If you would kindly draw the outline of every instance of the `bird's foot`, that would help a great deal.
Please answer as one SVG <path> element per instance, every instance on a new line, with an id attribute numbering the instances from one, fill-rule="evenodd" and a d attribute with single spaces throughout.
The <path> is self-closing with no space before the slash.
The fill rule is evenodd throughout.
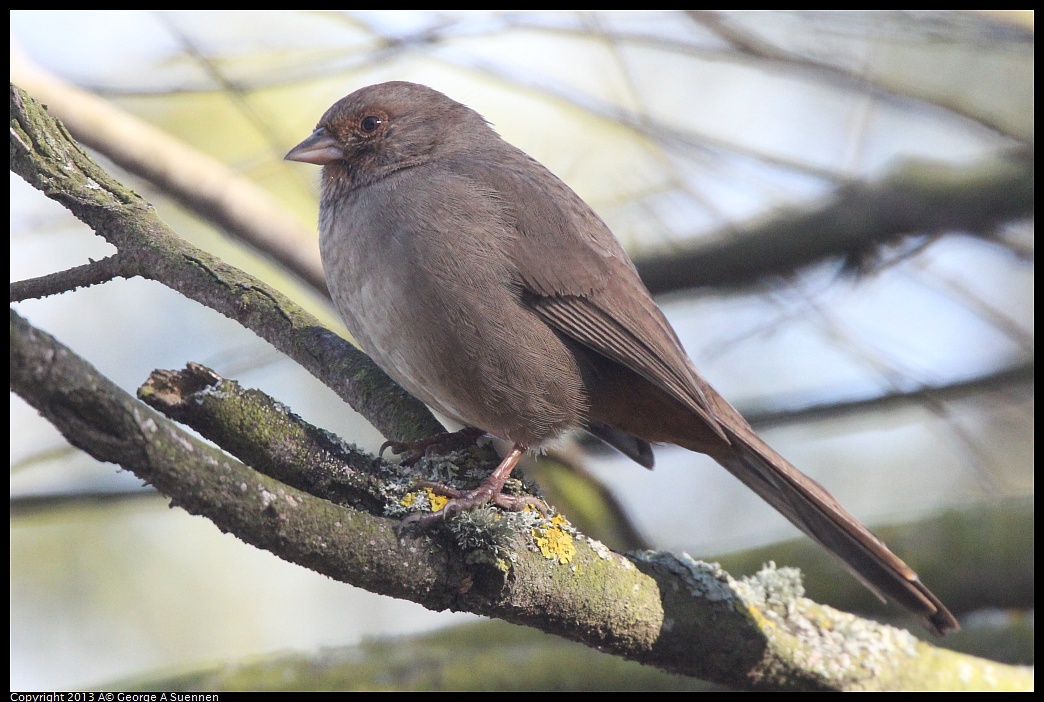
<path id="1" fill-rule="evenodd" d="M 473 427 L 466 427 L 456 432 L 443 432 L 415 441 L 387 441 L 380 447 L 378 456 L 381 457 L 386 449 L 391 449 L 394 454 L 406 454 L 401 463 L 407 466 L 411 466 L 417 463 L 421 458 L 442 453 L 446 453 L 471 446 L 486 432 Z"/>
<path id="2" fill-rule="evenodd" d="M 510 511 L 521 511 L 529 505 L 546 517 L 548 513 L 546 504 L 536 497 L 510 495 L 494 490 L 488 480 L 474 490 L 462 491 L 439 483 L 427 482 L 420 482 L 417 487 L 425 487 L 440 495 L 452 498 L 438 512 L 418 512 L 405 517 L 400 524 L 400 530 L 414 524 L 427 526 L 439 520 L 447 519 L 458 513 L 469 510 L 491 503 Z"/>
<path id="3" fill-rule="evenodd" d="M 509 511 L 521 511 L 527 506 L 532 506 L 547 517 L 547 505 L 537 498 L 528 496 L 503 495 L 502 490 L 512 470 L 526 450 L 523 446 L 516 444 L 489 477 L 473 490 L 464 491 L 441 484 L 427 481 L 419 483 L 418 487 L 427 488 L 440 495 L 452 498 L 439 511 L 427 513 L 414 513 L 402 520 L 399 527 L 400 531 L 413 523 L 426 526 L 438 520 L 448 518 L 463 511 L 476 508 L 491 502 Z"/>

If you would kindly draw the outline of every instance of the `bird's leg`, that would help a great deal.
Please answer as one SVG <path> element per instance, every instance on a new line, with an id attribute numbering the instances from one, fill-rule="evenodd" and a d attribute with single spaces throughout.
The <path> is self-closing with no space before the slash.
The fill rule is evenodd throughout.
<path id="1" fill-rule="evenodd" d="M 439 512 L 411 514 L 401 521 L 400 529 L 412 524 L 427 525 L 439 519 L 444 519 L 463 511 L 473 509 L 490 502 L 510 511 L 521 511 L 528 504 L 547 516 L 546 504 L 536 498 L 519 496 L 505 495 L 501 492 L 512 471 L 524 454 L 525 449 L 523 445 L 516 443 L 494 471 L 475 490 L 463 491 L 434 482 L 420 482 L 417 487 L 426 487 L 437 493 L 451 498 Z"/>
<path id="2" fill-rule="evenodd" d="M 484 435 L 483 430 L 472 427 L 467 427 L 455 432 L 441 432 L 420 440 L 405 442 L 387 440 L 379 449 L 379 457 L 389 448 L 396 454 L 409 453 L 402 461 L 403 465 L 411 466 L 418 462 L 421 458 L 439 453 L 446 453 L 473 445 L 477 439 Z"/>

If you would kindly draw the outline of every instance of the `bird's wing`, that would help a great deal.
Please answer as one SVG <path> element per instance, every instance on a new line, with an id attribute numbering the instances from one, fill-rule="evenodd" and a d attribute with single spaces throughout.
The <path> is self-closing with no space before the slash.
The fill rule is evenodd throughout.
<path id="1" fill-rule="evenodd" d="M 523 301 L 555 329 L 601 355 L 634 371 L 696 413 L 723 441 L 729 441 L 719 426 L 705 391 L 707 387 L 693 367 L 675 333 L 652 299 L 631 261 L 606 225 L 571 189 L 522 152 L 512 149 L 507 158 L 520 160 L 515 168 L 501 160 L 486 163 L 476 159 L 459 165 L 469 176 L 503 197 L 504 204 L 523 203 L 512 212 L 516 233 L 513 243 L 506 248 L 523 294 Z"/>
<path id="2" fill-rule="evenodd" d="M 653 334 L 642 334 L 627 310 L 615 309 L 611 312 L 594 297 L 558 294 L 525 296 L 527 303 L 551 326 L 596 352 L 634 371 L 676 399 L 703 419 L 711 429 L 724 440 L 729 441 L 715 418 L 701 383 L 689 369 L 691 365 L 658 308 L 648 299 L 648 293 L 643 290 L 623 303 L 632 308 L 636 302 L 649 301 L 647 315 L 655 315 L 665 328 Z"/>

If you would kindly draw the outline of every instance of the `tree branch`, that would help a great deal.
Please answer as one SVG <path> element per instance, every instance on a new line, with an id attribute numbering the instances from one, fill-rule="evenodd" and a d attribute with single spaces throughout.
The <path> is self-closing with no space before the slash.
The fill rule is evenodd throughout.
<path id="1" fill-rule="evenodd" d="M 969 684 L 982 688 L 984 681 L 967 670 L 995 674 L 1000 666 L 923 644 L 904 631 L 866 621 L 803 599 L 798 571 L 767 569 L 750 579 L 735 581 L 718 567 L 660 552 L 644 552 L 627 559 L 581 537 L 574 538 L 575 554 L 568 564 L 514 543 L 507 558 L 491 556 L 488 542 L 464 547 L 445 529 L 397 539 L 393 520 L 337 505 L 260 474 L 186 434 L 174 424 L 140 404 L 54 338 L 34 328 L 11 311 L 11 385 L 72 442 L 99 460 L 117 462 L 157 487 L 190 513 L 202 515 L 245 541 L 338 580 L 437 609 L 466 610 L 542 629 L 648 664 L 737 687 L 760 689 L 890 689 L 942 678 L 946 686 Z M 1018 669 L 1005 669 L 1005 674 L 1019 676 Z M 202 393 L 213 385 L 196 383 Z"/>
<path id="2" fill-rule="evenodd" d="M 169 134 L 119 109 L 106 100 L 83 90 L 32 63 L 28 57 L 15 50 L 12 55 L 12 77 L 45 104 L 52 113 L 59 117 L 78 140 L 101 153 L 129 172 L 153 184 L 181 204 L 257 250 L 271 257 L 323 295 L 328 294 L 315 241 L 315 232 L 292 217 L 263 190 L 224 164 L 181 142 Z"/>
<path id="3" fill-rule="evenodd" d="M 985 235 L 1007 222 L 1034 215 L 1034 171 L 1033 148 L 1014 149 L 966 168 L 926 161 L 910 161 L 901 164 L 877 183 L 849 183 L 815 208 L 782 210 L 744 226 L 704 237 L 689 249 L 639 258 L 635 263 L 643 280 L 654 294 L 704 287 L 738 287 L 775 275 L 790 275 L 802 267 L 831 258 L 844 258 L 855 265 L 878 248 L 910 235 L 959 231 Z"/>
<path id="4" fill-rule="evenodd" d="M 12 84 L 10 96 L 11 123 L 10 160 L 11 170 L 66 208 L 117 248 L 124 277 L 136 275 L 159 282 L 234 320 L 253 331 L 294 360 L 337 393 L 388 438 L 406 440 L 421 438 L 443 429 L 427 408 L 399 387 L 364 354 L 332 332 L 288 298 L 261 282 L 180 239 L 157 215 L 149 203 L 112 178 L 78 147 L 61 123 L 55 120 L 33 99 Z"/>
<path id="5" fill-rule="evenodd" d="M 926 386 L 912 390 L 892 392 L 860 399 L 813 404 L 781 410 L 762 410 L 744 411 L 744 416 L 752 426 L 759 429 L 820 421 L 873 412 L 883 412 L 901 407 L 958 401 L 969 398 L 995 393 L 1032 395 L 1034 386 L 1035 363 L 1028 362 L 1001 369 L 979 377 L 943 384 Z"/>
<path id="6" fill-rule="evenodd" d="M 39 277 L 15 282 L 10 285 L 10 301 L 13 302 L 59 294 L 102 283 L 120 277 L 133 277 L 137 271 L 130 266 L 126 266 L 118 254 L 97 261 Z"/>

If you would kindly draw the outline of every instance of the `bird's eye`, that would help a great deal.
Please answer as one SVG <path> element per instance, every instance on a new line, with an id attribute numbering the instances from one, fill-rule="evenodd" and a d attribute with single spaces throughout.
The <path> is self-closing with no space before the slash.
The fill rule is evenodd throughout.
<path id="1" fill-rule="evenodd" d="M 371 115 L 363 118 L 360 122 L 361 129 L 365 132 L 373 132 L 382 124 L 382 120 L 378 116 Z"/>

